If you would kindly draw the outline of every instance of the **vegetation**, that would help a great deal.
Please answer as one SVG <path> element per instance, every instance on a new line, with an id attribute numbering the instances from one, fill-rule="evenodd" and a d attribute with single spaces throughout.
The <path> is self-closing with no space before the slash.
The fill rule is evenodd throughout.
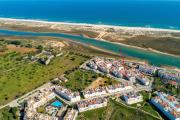
<path id="1" fill-rule="evenodd" d="M 158 116 L 158 112 L 157 114 L 156 109 L 154 106 L 147 102 L 146 101 L 141 109 L 147 112 L 152 114 L 153 115 Z"/>
<path id="2" fill-rule="evenodd" d="M 11 40 L 13 41 L 7 41 L 8 44 L 19 45 L 21 45 L 21 41 L 15 40 Z"/>
<path id="3" fill-rule="evenodd" d="M 176 88 L 174 87 L 176 86 L 173 86 L 167 83 L 166 85 L 160 78 L 155 78 L 153 85 L 154 89 L 154 91 L 158 91 L 161 90 L 163 92 L 168 93 L 174 95 L 178 95 L 180 93 L 180 89 Z"/>
<path id="4" fill-rule="evenodd" d="M 79 120 L 103 120 L 103 119 L 105 115 L 105 111 L 106 107 L 104 108 L 95 109 L 93 110 L 84 112 L 79 114 L 78 118 L 76 119 Z"/>
<path id="5" fill-rule="evenodd" d="M 143 91 L 141 93 L 142 97 L 143 95 L 144 102 L 138 104 L 141 104 L 140 110 L 141 109 L 149 113 L 150 113 L 155 116 L 159 116 L 158 115 L 156 111 L 156 107 L 155 109 L 154 106 L 152 106 L 149 102 L 151 97 L 151 93 Z"/>
<path id="6" fill-rule="evenodd" d="M 98 76 L 95 72 L 82 70 L 78 70 L 74 71 L 71 73 L 65 76 L 68 80 L 65 84 L 64 82 L 64 86 L 65 86 L 73 91 L 80 91 L 84 89 L 92 83 L 93 80 L 94 82 L 95 78 L 96 80 Z"/>
<path id="7" fill-rule="evenodd" d="M 37 108 L 37 112 L 40 113 L 46 113 L 45 107 L 43 106 L 41 106 Z"/>
<path id="8" fill-rule="evenodd" d="M 7 103 L 12 100 L 36 88 L 56 77 L 62 74 L 66 71 L 74 68 L 78 66 L 87 60 L 88 59 L 82 56 L 71 54 L 65 54 L 61 57 L 57 57 L 51 61 L 49 65 L 47 66 L 42 65 L 36 62 L 25 61 L 17 58 L 22 57 L 22 56 L 17 53 L 13 52 L 2 57 L 0 57 L 0 71 L 1 69 L 0 76 L 0 105 L 3 104 Z M 72 57 L 75 57 L 74 61 L 71 60 Z"/>
<path id="9" fill-rule="evenodd" d="M 125 39 L 127 40 L 122 41 L 123 43 L 135 46 L 146 48 L 152 48 L 159 51 L 173 54 L 178 55 L 180 55 L 180 50 L 179 43 L 180 45 L 180 40 L 179 38 L 165 37 L 151 37 L 143 35 L 138 35 L 140 36 L 136 36 L 131 38 Z M 168 48 L 167 50 L 167 46 L 168 44 Z"/>
<path id="10" fill-rule="evenodd" d="M 6 107 L 0 110 L 0 120 L 18 120 L 19 114 L 18 108 L 14 107 L 15 108 Z"/>
<path id="11" fill-rule="evenodd" d="M 120 120 L 118 119 L 125 120 L 156 120 L 156 118 L 150 116 L 138 110 L 133 110 L 135 109 L 128 108 L 125 106 L 115 101 L 110 99 L 110 100 L 107 107 L 98 109 L 97 110 L 93 110 L 85 112 L 79 114 L 78 119 L 79 120 L 93 120 L 91 119 L 96 120 Z"/>

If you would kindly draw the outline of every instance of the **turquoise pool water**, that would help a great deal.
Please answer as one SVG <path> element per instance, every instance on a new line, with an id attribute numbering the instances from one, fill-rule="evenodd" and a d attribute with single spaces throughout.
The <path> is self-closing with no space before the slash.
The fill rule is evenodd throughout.
<path id="1" fill-rule="evenodd" d="M 58 100 L 54 101 L 52 104 L 51 102 L 51 106 L 58 107 L 59 108 L 63 106 L 63 104 L 59 101 Z"/>

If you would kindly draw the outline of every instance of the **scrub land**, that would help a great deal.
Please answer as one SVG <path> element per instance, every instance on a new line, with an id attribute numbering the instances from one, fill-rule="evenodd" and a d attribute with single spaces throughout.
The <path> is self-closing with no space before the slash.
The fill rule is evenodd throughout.
<path id="1" fill-rule="evenodd" d="M 170 54 L 179 56 L 180 54 L 180 46 L 179 48 L 180 42 L 180 31 L 176 30 L 160 29 L 151 28 L 129 27 L 116 26 L 104 25 L 83 24 L 77 23 L 73 23 L 53 22 L 39 21 L 31 20 L 11 19 L 1 18 L 0 21 L 0 27 L 3 29 L 7 29 L 24 31 L 45 32 L 68 33 L 66 34 L 82 35 L 85 37 L 94 38 L 100 40 L 104 40 L 121 44 L 128 45 L 135 47 L 141 48 L 156 52 L 161 52 L 165 54 Z M 168 50 L 167 48 L 166 50 L 167 46 L 168 44 Z"/>

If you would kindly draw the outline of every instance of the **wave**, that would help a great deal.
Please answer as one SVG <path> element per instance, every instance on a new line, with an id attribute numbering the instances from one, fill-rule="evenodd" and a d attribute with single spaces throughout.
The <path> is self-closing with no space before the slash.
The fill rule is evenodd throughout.
<path id="1" fill-rule="evenodd" d="M 136 27 L 132 26 L 134 27 L 130 26 L 117 25 L 107 24 L 102 24 L 104 23 L 99 24 L 83 23 L 67 21 L 63 22 L 55 21 L 50 21 L 46 19 L 30 19 L 22 18 L 24 19 L 12 18 L 8 18 L 0 17 L 0 20 L 8 21 L 6 20 L 12 21 L 16 21 L 31 22 L 38 22 L 50 24 L 61 24 L 74 25 L 78 25 L 93 26 L 97 26 L 117 28 L 132 30 L 143 30 L 148 31 L 146 30 L 151 31 L 163 31 L 176 32 L 180 32 L 180 30 L 178 29 L 173 29 L 161 28 L 153 27 L 150 25 L 145 25 L 144 27 L 134 26 Z M 173 26 L 168 26 L 171 27 Z"/>

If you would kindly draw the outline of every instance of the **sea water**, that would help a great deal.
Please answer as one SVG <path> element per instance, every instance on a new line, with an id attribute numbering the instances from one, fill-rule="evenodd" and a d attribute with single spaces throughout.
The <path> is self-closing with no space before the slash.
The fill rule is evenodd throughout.
<path id="1" fill-rule="evenodd" d="M 67 22 L 89 23 L 96 24 L 102 24 L 117 25 L 126 26 L 153 27 L 157 28 L 176 29 L 180 29 L 180 1 L 176 0 L 119 0 L 0 0 L 0 17 L 7 18 L 13 18 L 32 19 L 41 20 Z"/>

